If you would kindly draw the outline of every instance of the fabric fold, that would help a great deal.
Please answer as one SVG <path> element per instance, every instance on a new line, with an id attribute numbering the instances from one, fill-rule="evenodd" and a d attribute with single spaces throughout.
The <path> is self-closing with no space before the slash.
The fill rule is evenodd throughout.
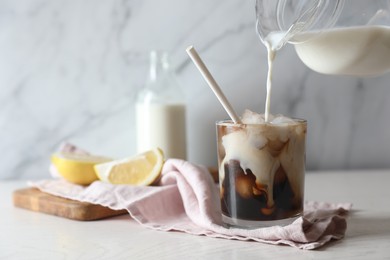
<path id="1" fill-rule="evenodd" d="M 304 215 L 296 220 L 291 224 L 283 227 L 279 226 L 253 229 L 227 228 L 221 225 L 221 213 L 218 188 L 214 182 L 207 168 L 177 159 L 170 159 L 165 162 L 159 183 L 155 186 L 140 187 L 127 185 L 114 185 L 97 181 L 86 187 L 69 183 L 61 179 L 53 179 L 29 182 L 29 185 L 37 188 L 46 193 L 70 199 L 97 204 L 117 210 L 126 209 L 137 222 L 149 228 L 166 231 L 179 231 L 197 235 L 238 240 L 251 240 L 271 244 L 282 244 L 304 249 L 315 249 L 334 239 L 343 239 L 347 226 L 346 217 L 351 207 L 350 203 L 334 204 L 330 203 L 306 202 Z"/>

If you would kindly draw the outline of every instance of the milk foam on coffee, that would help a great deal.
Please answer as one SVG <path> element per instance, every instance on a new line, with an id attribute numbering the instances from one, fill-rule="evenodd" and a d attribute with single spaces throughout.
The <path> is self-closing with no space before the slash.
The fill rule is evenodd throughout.
<path id="1" fill-rule="evenodd" d="M 252 172 L 256 179 L 256 185 L 259 190 L 265 190 L 267 198 L 266 204 L 268 209 L 272 209 L 275 203 L 273 190 L 275 174 L 282 170 L 286 175 L 294 195 L 294 199 L 299 203 L 303 198 L 304 158 L 306 124 L 303 125 L 296 120 L 280 115 L 270 115 L 269 122 L 265 122 L 265 116 L 246 110 L 242 117 L 242 121 L 246 126 L 235 130 L 225 134 L 222 138 L 222 143 L 225 151 L 225 155 L 220 165 L 220 185 L 222 185 L 225 175 L 226 165 L 232 162 L 238 162 L 243 172 Z M 297 159 L 292 156 L 301 154 L 302 158 Z M 242 188 L 248 190 L 247 186 Z M 240 190 L 240 187 L 235 188 Z M 254 187 L 254 194 L 256 192 Z M 248 191 L 239 192 L 244 193 Z"/>

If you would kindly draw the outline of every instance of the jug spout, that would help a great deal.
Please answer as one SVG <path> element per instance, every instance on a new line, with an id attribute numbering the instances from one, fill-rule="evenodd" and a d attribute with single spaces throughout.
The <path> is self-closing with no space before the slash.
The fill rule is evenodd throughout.
<path id="1" fill-rule="evenodd" d="M 271 46 L 273 50 L 277 50 L 283 47 L 288 42 L 296 42 L 299 40 L 295 37 L 304 32 L 317 28 L 321 29 L 328 28 L 334 25 L 341 11 L 344 0 L 256 0 L 256 4 L 255 8 L 256 12 L 256 31 L 262 42 Z"/>

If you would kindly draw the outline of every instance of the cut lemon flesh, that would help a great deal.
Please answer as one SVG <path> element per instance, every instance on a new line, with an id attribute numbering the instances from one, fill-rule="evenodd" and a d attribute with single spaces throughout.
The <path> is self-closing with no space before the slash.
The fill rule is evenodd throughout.
<path id="1" fill-rule="evenodd" d="M 149 185 L 156 181 L 159 177 L 161 173 L 162 167 L 164 162 L 164 158 L 162 150 L 156 147 L 155 149 L 145 152 L 134 157 L 127 158 L 119 160 L 116 160 L 100 164 L 96 164 L 94 167 L 97 175 L 100 180 L 106 182 L 114 184 L 128 184 L 140 186 L 144 186 Z"/>
<path id="2" fill-rule="evenodd" d="M 51 161 L 57 170 L 60 175 L 66 180 L 73 183 L 83 185 L 89 185 L 94 181 L 99 180 L 97 176 L 94 169 L 94 165 L 99 163 L 106 162 L 112 160 L 112 159 L 105 157 L 96 156 L 88 155 L 72 154 L 70 153 L 60 152 L 52 155 L 51 157 Z"/>

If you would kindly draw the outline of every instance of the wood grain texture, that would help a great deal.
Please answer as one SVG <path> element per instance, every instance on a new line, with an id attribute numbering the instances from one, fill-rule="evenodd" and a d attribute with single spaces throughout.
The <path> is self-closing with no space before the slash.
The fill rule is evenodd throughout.
<path id="1" fill-rule="evenodd" d="M 20 189 L 13 192 L 13 202 L 14 206 L 34 211 L 39 212 L 75 220 L 86 221 L 96 220 L 124 214 L 128 211 L 124 210 L 113 210 L 109 208 L 89 203 L 76 201 L 59 197 L 42 192 L 35 188 L 23 188 L 25 189 Z"/>

